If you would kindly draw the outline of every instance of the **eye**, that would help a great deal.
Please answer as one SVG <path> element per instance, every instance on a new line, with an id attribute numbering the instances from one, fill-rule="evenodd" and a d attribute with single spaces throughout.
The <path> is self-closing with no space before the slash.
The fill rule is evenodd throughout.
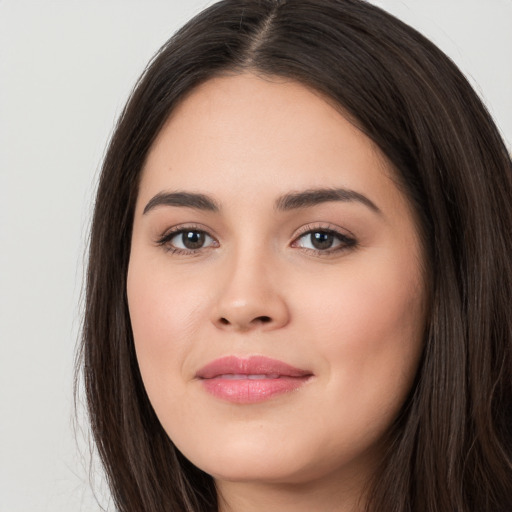
<path id="1" fill-rule="evenodd" d="M 310 229 L 301 235 L 293 242 L 292 246 L 301 248 L 319 253 L 330 253 L 353 247 L 357 243 L 355 239 L 338 232 L 331 229 Z"/>
<path id="2" fill-rule="evenodd" d="M 167 234 L 158 241 L 159 245 L 165 246 L 172 252 L 187 254 L 191 253 L 210 247 L 216 246 L 217 242 L 209 235 L 205 231 L 191 228 L 183 228 Z"/>

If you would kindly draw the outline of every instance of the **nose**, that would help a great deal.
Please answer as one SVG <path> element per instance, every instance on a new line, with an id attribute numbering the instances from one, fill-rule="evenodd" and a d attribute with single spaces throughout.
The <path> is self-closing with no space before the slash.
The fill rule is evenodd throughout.
<path id="1" fill-rule="evenodd" d="M 276 270 L 269 261 L 261 258 L 252 257 L 250 258 L 239 258 L 235 261 L 226 262 L 226 268 L 219 276 L 220 285 L 218 299 L 214 308 L 212 320 L 217 328 L 227 331 L 245 332 L 255 330 L 269 331 L 283 327 L 289 322 L 289 310 L 283 291 L 275 278 Z"/>

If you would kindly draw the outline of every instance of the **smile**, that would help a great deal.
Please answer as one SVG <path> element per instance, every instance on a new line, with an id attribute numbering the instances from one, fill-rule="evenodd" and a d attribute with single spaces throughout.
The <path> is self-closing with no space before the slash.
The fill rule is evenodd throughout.
<path id="1" fill-rule="evenodd" d="M 254 356 L 247 358 L 242 358 L 234 356 L 228 356 L 213 361 L 198 371 L 195 377 L 202 382 L 203 389 L 212 395 L 223 400 L 239 404 L 247 404 L 261 402 L 281 394 L 296 390 L 306 383 L 313 375 L 311 371 L 296 368 L 281 361 L 261 356 Z"/>

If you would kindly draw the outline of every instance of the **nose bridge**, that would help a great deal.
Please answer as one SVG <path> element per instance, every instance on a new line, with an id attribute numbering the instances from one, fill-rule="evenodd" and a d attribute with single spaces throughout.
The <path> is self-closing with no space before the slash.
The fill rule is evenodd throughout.
<path id="1" fill-rule="evenodd" d="M 258 328 L 269 329 L 279 328 L 288 322 L 288 308 L 282 292 L 278 287 L 275 277 L 277 273 L 277 255 L 265 244 L 257 243 L 253 239 L 252 243 L 238 246 L 231 252 L 224 263 L 225 267 L 221 275 L 220 291 L 213 319 L 217 326 L 225 329 L 245 331 Z"/>

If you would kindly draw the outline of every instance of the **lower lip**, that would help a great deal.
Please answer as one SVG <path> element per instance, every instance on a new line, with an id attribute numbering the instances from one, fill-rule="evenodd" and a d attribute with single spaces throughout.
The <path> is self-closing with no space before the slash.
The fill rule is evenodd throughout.
<path id="1" fill-rule="evenodd" d="M 228 379 L 220 377 L 219 378 L 203 379 L 202 384 L 206 391 L 216 397 L 231 402 L 241 404 L 246 404 L 262 402 L 275 396 L 297 390 L 309 380 L 310 376 L 296 377 L 291 377 L 283 376 L 278 378 L 256 379 Z"/>

